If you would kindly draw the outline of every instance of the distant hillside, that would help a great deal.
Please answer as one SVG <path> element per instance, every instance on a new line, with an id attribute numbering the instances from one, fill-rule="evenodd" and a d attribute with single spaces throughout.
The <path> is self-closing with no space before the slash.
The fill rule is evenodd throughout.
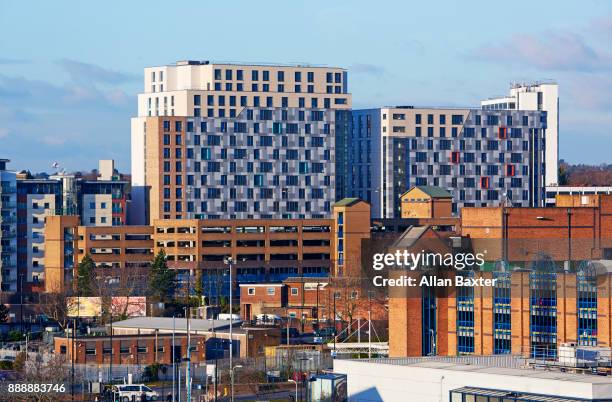
<path id="1" fill-rule="evenodd" d="M 612 186 L 612 164 L 592 165 L 587 165 L 583 164 L 573 165 L 567 163 L 561 160 L 559 166 L 559 185 L 586 186 Z"/>

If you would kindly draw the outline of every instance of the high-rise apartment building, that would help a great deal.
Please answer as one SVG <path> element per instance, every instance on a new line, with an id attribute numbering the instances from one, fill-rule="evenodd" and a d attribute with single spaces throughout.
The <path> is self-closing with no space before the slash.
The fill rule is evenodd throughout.
<path id="1" fill-rule="evenodd" d="M 132 224 L 145 223 L 155 219 L 224 218 L 319 218 L 330 216 L 333 202 L 344 195 L 335 188 L 345 189 L 344 184 L 335 181 L 344 179 L 347 162 L 345 144 L 350 118 L 351 96 L 348 92 L 347 73 L 345 69 L 300 65 L 268 65 L 213 63 L 196 61 L 181 61 L 173 65 L 145 68 L 144 92 L 138 95 L 138 117 L 132 118 Z"/>
<path id="2" fill-rule="evenodd" d="M 543 200 L 545 165 L 545 139 L 547 127 L 547 113 L 535 110 L 500 110 L 425 108 L 400 106 L 353 111 L 352 128 L 348 140 L 348 164 L 345 193 L 367 200 L 372 204 L 372 216 L 386 218 L 399 217 L 401 212 L 401 195 L 415 186 L 433 186 L 445 188 L 453 195 L 452 213 L 456 215 L 463 206 L 488 206 L 506 203 L 518 206 L 540 206 Z"/>
<path id="3" fill-rule="evenodd" d="M 13 292 L 23 289 L 25 293 L 42 291 L 45 278 L 45 224 L 49 216 L 62 215 L 78 216 L 82 226 L 120 226 L 126 223 L 128 195 L 127 181 L 123 181 L 115 174 L 113 161 L 100 161 L 99 177 L 91 177 L 87 178 L 61 172 L 47 178 L 36 178 L 25 172 L 11 172 L 6 170 L 6 160 L 1 160 L 0 173 L 2 177 L 1 204 L 2 210 L 2 271 L 5 279 L 3 290 Z"/>
<path id="4" fill-rule="evenodd" d="M 17 178 L 17 200 L 18 204 L 17 215 L 18 228 L 17 245 L 17 257 L 19 270 L 26 275 L 25 285 L 31 290 L 44 280 L 45 223 L 48 216 L 59 214 L 61 210 L 62 190 L 62 181 L 47 179 Z"/>
<path id="5" fill-rule="evenodd" d="M 541 111 L 546 113 L 547 126 L 544 145 L 546 158 L 545 183 L 546 186 L 558 185 L 559 129 L 559 109 L 558 84 L 551 82 L 537 82 L 528 84 L 520 83 L 511 84 L 509 96 L 503 97 L 496 97 L 481 101 L 481 106 L 483 110 L 508 110 Z"/>
<path id="6" fill-rule="evenodd" d="M 0 258 L 0 274 L 0 290 L 4 292 L 12 292 L 17 291 L 17 285 L 18 281 L 16 244 L 17 228 L 16 183 L 16 173 L 5 169 L 9 159 L 0 159 Z"/>
<path id="7" fill-rule="evenodd" d="M 122 180 L 120 175 L 116 174 L 113 160 L 99 160 L 98 177 L 79 177 L 73 174 L 67 174 L 62 171 L 49 178 L 61 183 L 62 193 L 61 215 L 77 215 L 81 217 L 81 221 L 84 226 L 119 226 L 127 223 L 128 187 L 128 181 Z"/>

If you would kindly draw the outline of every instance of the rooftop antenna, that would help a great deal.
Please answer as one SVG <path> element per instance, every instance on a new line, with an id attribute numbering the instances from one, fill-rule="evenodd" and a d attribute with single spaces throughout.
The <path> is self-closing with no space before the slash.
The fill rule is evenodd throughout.
<path id="1" fill-rule="evenodd" d="M 53 169 L 57 169 L 59 175 L 64 175 L 65 173 L 65 169 L 63 168 L 60 169 L 60 164 L 56 161 L 54 161 L 51 166 L 52 166 Z"/>

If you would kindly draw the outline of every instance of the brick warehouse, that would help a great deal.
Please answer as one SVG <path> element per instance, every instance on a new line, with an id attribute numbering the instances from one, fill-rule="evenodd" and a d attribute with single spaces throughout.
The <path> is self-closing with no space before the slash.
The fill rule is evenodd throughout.
<path id="1" fill-rule="evenodd" d="M 612 346 L 612 305 L 610 296 L 612 292 L 612 271 L 597 282 L 596 289 L 589 289 L 581 275 L 558 273 L 549 278 L 552 288 L 549 297 L 536 297 L 542 276 L 528 272 L 515 272 L 508 274 L 485 272 L 475 273 L 476 277 L 505 279 L 495 287 L 452 288 L 440 289 L 432 296 L 424 289 L 422 294 L 394 293 L 389 304 L 390 357 L 418 356 L 427 355 L 432 345 L 436 354 L 445 355 L 478 354 L 482 355 L 501 354 L 537 354 L 546 353 L 550 357 L 554 357 L 557 346 L 567 341 L 590 346 Z M 536 320 L 539 315 L 554 316 L 554 321 L 540 325 Z M 434 306 L 433 319 L 429 318 L 428 310 L 432 297 Z"/>
<path id="2" fill-rule="evenodd" d="M 612 346 L 612 265 L 609 260 L 612 235 L 612 197 L 601 195 L 581 195 L 561 200 L 558 208 L 463 208 L 461 225 L 463 240 L 469 241 L 473 252 L 486 252 L 487 259 L 482 272 L 464 272 L 460 274 L 499 280 L 495 287 L 419 288 L 406 292 L 395 290 L 391 293 L 389 307 L 390 355 L 395 357 L 426 355 L 433 352 L 442 355 L 473 354 L 527 354 L 538 357 L 555 358 L 559 344 L 570 342 L 588 346 Z M 445 274 L 452 276 L 458 273 L 454 270 Z"/>

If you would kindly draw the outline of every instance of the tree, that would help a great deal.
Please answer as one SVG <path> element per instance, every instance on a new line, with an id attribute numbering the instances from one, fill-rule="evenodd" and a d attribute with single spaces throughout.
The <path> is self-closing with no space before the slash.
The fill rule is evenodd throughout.
<path id="1" fill-rule="evenodd" d="M 166 261 L 166 256 L 163 250 L 159 250 L 161 251 L 156 255 L 151 268 L 149 284 L 149 293 L 155 301 L 165 302 L 169 301 L 175 290 L 177 285 L 176 280 L 176 275 L 175 271 L 168 268 Z"/>
<path id="2" fill-rule="evenodd" d="M 74 299 L 66 292 L 61 292 L 57 293 L 42 293 L 40 297 L 40 304 L 41 312 L 49 318 L 56 322 L 62 330 L 66 328 L 70 320 L 69 312 L 75 307 Z"/>
<path id="3" fill-rule="evenodd" d="M 96 278 L 95 269 L 95 265 L 93 260 L 89 254 L 86 254 L 82 261 L 78 264 L 77 273 L 77 292 L 79 296 L 88 297 L 94 295 L 95 282 Z"/>
<path id="4" fill-rule="evenodd" d="M 5 323 L 8 321 L 9 317 L 9 309 L 4 304 L 0 304 L 0 323 Z"/>
<path id="5" fill-rule="evenodd" d="M 567 165 L 563 163 L 562 162 L 559 166 L 558 171 L 558 179 L 559 185 L 568 185 L 569 183 L 569 176 L 567 168 Z"/>
<path id="6" fill-rule="evenodd" d="M 34 388 L 18 393 L 3 395 L 3 400 L 9 401 L 38 402 L 43 402 L 60 401 L 65 400 L 65 394 L 70 392 L 68 385 L 70 382 L 70 372 L 64 356 L 60 355 L 54 355 L 46 358 L 40 353 L 35 356 L 31 356 L 26 361 L 24 351 L 17 356 L 14 364 L 15 370 L 19 373 L 20 377 L 27 379 L 28 382 L 36 384 L 50 384 L 54 387 L 49 391 L 43 387 Z"/>

